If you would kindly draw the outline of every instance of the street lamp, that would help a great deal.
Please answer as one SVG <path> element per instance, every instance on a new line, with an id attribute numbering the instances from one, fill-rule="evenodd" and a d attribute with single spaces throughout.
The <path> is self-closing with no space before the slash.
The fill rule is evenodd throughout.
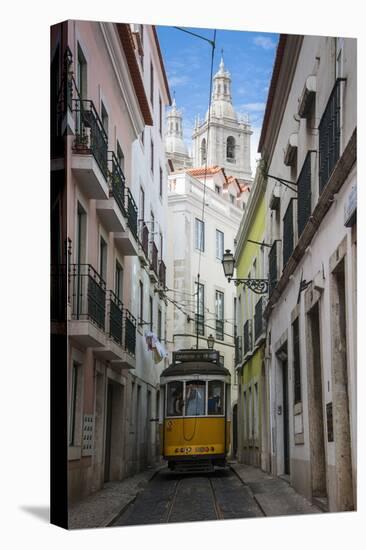
<path id="1" fill-rule="evenodd" d="M 265 294 L 268 292 L 269 284 L 268 279 L 237 278 L 235 279 L 232 278 L 233 275 L 235 262 L 234 257 L 230 250 L 226 250 L 223 256 L 222 264 L 223 266 L 225 276 L 229 283 L 232 279 L 236 285 L 242 284 L 247 287 L 254 292 L 258 294 Z"/>
<path id="2" fill-rule="evenodd" d="M 213 349 L 215 340 L 213 336 L 212 335 L 211 333 L 207 339 L 207 343 L 208 349 L 212 350 Z"/>

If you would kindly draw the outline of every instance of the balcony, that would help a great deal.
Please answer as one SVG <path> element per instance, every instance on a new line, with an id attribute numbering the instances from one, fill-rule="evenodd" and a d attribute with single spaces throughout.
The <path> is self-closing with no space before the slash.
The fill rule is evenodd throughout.
<path id="1" fill-rule="evenodd" d="M 142 265 L 147 265 L 148 261 L 149 236 L 149 231 L 146 223 L 142 220 L 140 221 L 139 242 L 139 258 Z"/>
<path id="2" fill-rule="evenodd" d="M 255 343 L 258 344 L 262 342 L 265 338 L 265 324 L 264 317 L 265 301 L 263 297 L 261 297 L 255 306 L 254 325 L 254 329 Z"/>
<path id="3" fill-rule="evenodd" d="M 340 156 L 340 121 L 341 99 L 341 83 L 343 79 L 337 79 L 330 96 L 318 128 L 319 132 L 319 196 L 328 182 L 331 174 Z"/>
<path id="4" fill-rule="evenodd" d="M 136 368 L 136 360 L 135 356 L 136 350 L 136 318 L 130 313 L 128 309 L 124 308 L 123 313 L 122 336 L 122 341 L 120 349 L 121 351 L 121 355 L 119 359 L 111 360 L 111 366 L 120 369 L 131 369 Z M 118 330 L 119 332 L 120 325 L 118 325 Z"/>
<path id="5" fill-rule="evenodd" d="M 244 327 L 244 357 L 252 351 L 253 344 L 252 339 L 252 320 L 250 319 L 245 322 Z"/>
<path id="6" fill-rule="evenodd" d="M 73 110 L 75 117 L 75 139 L 73 144 L 72 165 L 72 170 L 78 181 L 81 188 L 87 197 L 91 199 L 103 200 L 109 198 L 108 173 L 107 158 L 108 160 L 108 138 L 92 101 L 81 99 L 77 99 L 73 101 Z"/>
<path id="7" fill-rule="evenodd" d="M 75 134 L 75 123 L 72 112 L 72 97 L 73 91 L 72 76 L 70 70 L 70 66 L 72 62 L 72 55 L 70 49 L 66 48 L 64 55 L 63 72 L 63 77 L 59 89 L 56 89 L 56 84 L 55 79 L 51 77 L 51 166 L 51 170 L 64 169 L 64 163 L 65 149 L 64 136 Z"/>
<path id="8" fill-rule="evenodd" d="M 150 280 L 153 282 L 158 283 L 159 279 L 158 266 L 158 250 L 156 244 L 152 240 L 150 251 L 151 249 L 150 261 L 149 272 Z"/>
<path id="9" fill-rule="evenodd" d="M 309 151 L 306 157 L 300 174 L 297 183 L 298 194 L 297 209 L 298 237 L 300 237 L 311 214 L 311 198 L 312 194 L 311 183 L 311 154 Z"/>
<path id="10" fill-rule="evenodd" d="M 126 193 L 127 219 L 127 226 L 125 231 L 114 233 L 115 244 L 122 254 L 126 256 L 138 256 L 138 212 L 136 204 L 129 188 L 126 188 Z"/>
<path id="11" fill-rule="evenodd" d="M 278 269 L 277 250 L 277 246 L 278 240 L 274 241 L 270 250 L 268 259 L 269 267 L 269 295 L 271 295 L 278 282 Z"/>
<path id="12" fill-rule="evenodd" d="M 294 247 L 294 242 L 293 219 L 293 199 L 290 199 L 290 201 L 283 219 L 283 269 L 285 268 L 286 264 L 290 257 L 293 251 Z"/>
<path id="13" fill-rule="evenodd" d="M 69 297 L 71 309 L 71 319 L 68 326 L 70 336 L 86 347 L 99 347 L 106 345 L 105 324 L 106 302 L 106 285 L 104 281 L 92 266 L 88 264 L 71 264 L 69 271 Z"/>
<path id="14" fill-rule="evenodd" d="M 241 364 L 242 358 L 242 336 L 235 336 L 235 365 L 237 365 Z"/>
<path id="15" fill-rule="evenodd" d="M 109 168 L 108 172 L 109 194 L 109 198 L 106 200 L 96 200 L 96 209 L 101 220 L 106 229 L 111 232 L 119 232 L 124 231 L 127 225 L 126 221 L 127 215 L 127 210 L 125 204 L 125 178 L 122 170 L 114 153 L 110 151 L 108 161 Z"/>
<path id="16" fill-rule="evenodd" d="M 224 339 L 224 321 L 221 319 L 216 319 L 216 340 L 223 341 Z"/>

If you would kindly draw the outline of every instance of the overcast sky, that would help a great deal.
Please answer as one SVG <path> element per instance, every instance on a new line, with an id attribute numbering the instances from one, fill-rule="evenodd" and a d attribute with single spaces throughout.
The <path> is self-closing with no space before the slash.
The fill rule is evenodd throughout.
<path id="1" fill-rule="evenodd" d="M 214 74 L 217 72 L 221 56 L 221 50 L 224 49 L 224 60 L 226 69 L 231 73 L 233 105 L 238 114 L 248 114 L 252 125 L 251 162 L 254 177 L 259 138 L 278 39 L 278 34 L 240 31 L 217 30 L 214 63 Z M 175 91 L 177 107 L 183 112 L 184 136 L 186 143 L 190 147 L 195 118 L 198 114 L 202 120 L 208 108 L 210 77 L 211 47 L 209 43 L 194 37 L 173 27 L 159 26 L 157 28 L 172 96 Z M 197 29 L 189 28 L 188 30 L 212 39 L 213 29 Z"/>

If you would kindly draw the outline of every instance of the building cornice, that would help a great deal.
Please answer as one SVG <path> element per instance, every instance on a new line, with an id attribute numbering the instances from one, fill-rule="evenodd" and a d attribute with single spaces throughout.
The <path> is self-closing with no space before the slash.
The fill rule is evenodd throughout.
<path id="1" fill-rule="evenodd" d="M 258 153 L 259 151 L 269 164 L 271 160 L 287 102 L 297 64 L 298 57 L 300 52 L 303 40 L 303 36 L 297 35 L 281 35 L 278 46 L 276 56 L 264 117 L 258 148 Z"/>
<path id="2" fill-rule="evenodd" d="M 254 221 L 258 203 L 260 199 L 265 193 L 265 181 L 260 171 L 257 170 L 254 184 L 252 187 L 245 214 L 240 225 L 236 238 L 237 244 L 235 251 L 234 256 L 235 261 L 237 261 L 242 251 L 247 237 L 252 225 L 253 221 Z"/>

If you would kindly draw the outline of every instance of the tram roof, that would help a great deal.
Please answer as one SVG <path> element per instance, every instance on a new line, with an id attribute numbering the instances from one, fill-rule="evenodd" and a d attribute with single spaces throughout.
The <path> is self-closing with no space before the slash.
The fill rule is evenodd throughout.
<path id="1" fill-rule="evenodd" d="M 161 376 L 163 377 L 176 376 L 196 374 L 205 375 L 212 375 L 230 376 L 230 372 L 224 367 L 211 362 L 183 362 L 181 363 L 173 363 L 162 372 Z"/>

